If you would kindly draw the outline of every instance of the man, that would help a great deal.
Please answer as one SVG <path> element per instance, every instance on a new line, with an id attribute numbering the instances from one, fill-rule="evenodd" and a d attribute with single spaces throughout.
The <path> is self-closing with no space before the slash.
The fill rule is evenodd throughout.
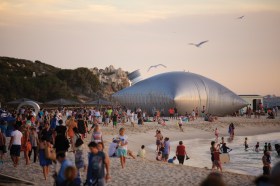
<path id="1" fill-rule="evenodd" d="M 88 166 L 86 183 L 90 186 L 105 186 L 105 182 L 107 182 L 110 178 L 110 172 L 109 168 L 110 164 L 110 161 L 107 155 L 106 157 L 104 153 L 105 152 L 99 151 L 98 152 L 97 143 L 93 142 L 90 142 L 88 146 L 90 151 L 89 158 Z M 106 173 L 105 175 L 105 171 L 106 169 Z"/>
<path id="2" fill-rule="evenodd" d="M 184 162 L 186 154 L 186 147 L 184 146 L 182 141 L 179 141 L 179 144 L 176 149 L 176 155 L 179 162 L 179 164 L 184 164 Z"/>
<path id="3" fill-rule="evenodd" d="M 65 174 L 64 174 L 67 167 L 74 166 L 72 162 L 71 161 L 66 159 L 65 152 L 59 152 L 58 154 L 57 152 L 56 158 L 61 165 L 61 167 L 57 175 L 55 173 L 56 181 L 56 185 L 60 185 L 66 180 L 65 178 Z"/>
<path id="4" fill-rule="evenodd" d="M 19 129 L 18 125 L 16 125 L 14 126 L 15 130 L 11 133 L 11 137 L 9 147 L 11 158 L 14 164 L 14 167 L 17 167 L 20 155 L 21 146 L 21 142 L 22 134 L 18 129 Z"/>
<path id="5" fill-rule="evenodd" d="M 262 158 L 263 166 L 263 175 L 270 175 L 271 167 L 271 159 L 269 151 L 265 150 L 264 149 L 264 154 Z"/>

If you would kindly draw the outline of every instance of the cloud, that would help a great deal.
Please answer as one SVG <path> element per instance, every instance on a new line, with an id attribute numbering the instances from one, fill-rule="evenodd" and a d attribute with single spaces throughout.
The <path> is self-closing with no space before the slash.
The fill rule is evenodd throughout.
<path id="1" fill-rule="evenodd" d="M 138 23 L 147 22 L 160 19 L 166 19 L 172 17 L 178 17 L 187 15 L 202 14 L 223 14 L 236 12 L 237 15 L 248 12 L 261 11 L 279 11 L 280 3 L 272 0 L 266 2 L 249 0 L 245 2 L 241 0 L 231 1 L 225 1 L 217 0 L 213 1 L 205 0 L 198 1 L 194 0 L 168 0 L 164 1 L 154 0 L 131 0 L 127 1 L 123 0 L 114 1 L 78 0 L 73 1 L 65 0 L 16 0 L 12 1 L 4 0 L 0 2 L 0 23 L 7 22 L 15 23 L 22 22 L 34 19 L 36 20 L 49 19 L 69 21 L 99 22 L 104 23 Z"/>

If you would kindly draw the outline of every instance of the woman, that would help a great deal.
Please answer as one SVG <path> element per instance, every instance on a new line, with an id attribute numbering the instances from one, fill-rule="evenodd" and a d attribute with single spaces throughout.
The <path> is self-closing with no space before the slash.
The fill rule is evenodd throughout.
<path id="1" fill-rule="evenodd" d="M 220 160 L 220 154 L 219 150 L 220 148 L 220 144 L 217 144 L 217 147 L 215 141 L 212 141 L 211 144 L 210 150 L 211 154 L 212 168 L 212 172 L 216 166 L 218 170 L 219 168 L 222 173 L 222 166 Z"/>
<path id="2" fill-rule="evenodd" d="M 184 162 L 186 154 L 185 146 L 184 146 L 182 141 L 179 141 L 179 144 L 176 149 L 176 155 L 179 162 L 179 164 L 184 164 Z"/>
<path id="3" fill-rule="evenodd" d="M 117 156 L 120 157 L 120 160 L 122 168 L 124 169 L 126 161 L 127 152 L 128 148 L 127 145 L 128 147 L 128 139 L 127 141 L 128 137 L 125 134 L 125 130 L 124 128 L 120 128 L 119 133 L 119 138 L 118 136 L 119 144 L 117 151 Z"/>
<path id="4" fill-rule="evenodd" d="M 74 135 L 74 133 L 73 129 L 76 128 L 77 128 L 77 124 L 75 120 L 74 116 L 69 116 L 69 118 L 66 122 L 67 130 L 67 135 L 70 139 L 71 144 L 72 143 Z"/>
<path id="5" fill-rule="evenodd" d="M 77 124 L 79 132 L 81 135 L 82 139 L 86 138 L 85 137 L 86 131 L 87 133 L 86 129 L 86 127 L 87 129 L 86 124 L 81 114 L 79 114 L 78 117 Z"/>
<path id="6" fill-rule="evenodd" d="M 155 138 L 156 136 L 156 140 L 157 150 L 156 151 L 158 152 L 160 148 L 161 140 L 162 142 L 163 137 L 160 130 L 157 130 L 156 133 Z"/>
<path id="7" fill-rule="evenodd" d="M 102 142 L 103 142 L 102 135 L 102 131 L 101 133 L 99 125 L 96 125 L 94 129 L 94 131 L 92 135 L 92 140 L 90 141 L 93 141 L 97 143 Z"/>
<path id="8" fill-rule="evenodd" d="M 40 165 L 43 169 L 43 171 L 44 179 L 47 180 L 47 177 L 49 173 L 49 165 L 53 164 L 52 163 L 52 160 L 46 158 L 45 153 L 45 148 L 47 148 L 51 145 L 49 144 L 51 143 L 47 142 L 46 138 L 42 137 L 40 140 L 39 145 L 39 159 Z"/>
<path id="9" fill-rule="evenodd" d="M 30 134 L 29 127 L 27 124 L 24 129 L 23 127 L 23 132 L 22 130 L 23 135 L 21 139 L 21 151 L 25 152 L 24 153 L 24 157 L 26 161 L 26 165 L 29 165 L 30 162 L 29 153 L 32 149 L 31 143 L 30 140 Z"/>

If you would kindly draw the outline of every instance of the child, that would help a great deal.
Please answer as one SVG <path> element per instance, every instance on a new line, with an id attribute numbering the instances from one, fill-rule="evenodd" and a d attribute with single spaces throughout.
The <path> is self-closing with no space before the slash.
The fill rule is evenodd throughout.
<path id="1" fill-rule="evenodd" d="M 125 134 L 125 130 L 124 128 L 120 128 L 119 133 L 119 138 L 118 136 L 119 143 L 118 147 L 117 152 L 118 157 L 120 157 L 120 160 L 122 168 L 126 167 L 125 166 L 127 154 L 128 146 L 127 148 L 128 144 L 128 140 L 126 139 L 128 139 L 126 135 Z"/>
<path id="2" fill-rule="evenodd" d="M 268 151 L 272 151 L 272 148 L 271 143 L 268 143 Z"/>
<path id="3" fill-rule="evenodd" d="M 178 122 L 180 130 L 183 132 L 182 123 L 183 125 L 182 118 L 180 116 L 179 121 L 180 122 Z"/>
<path id="4" fill-rule="evenodd" d="M 249 148 L 247 140 L 247 137 L 245 137 L 244 146 L 245 146 L 245 150 L 246 152 L 248 148 Z"/>
<path id="5" fill-rule="evenodd" d="M 172 163 L 173 164 L 176 159 L 176 156 L 172 157 L 174 158 L 168 160 L 168 163 Z"/>
<path id="6" fill-rule="evenodd" d="M 268 147 L 267 143 L 265 143 L 264 148 L 265 151 L 268 151 Z"/>
<path id="7" fill-rule="evenodd" d="M 80 171 L 81 168 L 84 168 L 84 171 L 86 171 L 86 166 L 85 161 L 83 148 L 83 144 L 79 145 L 81 146 L 75 146 L 75 165 L 77 169 L 77 174 L 79 178 L 81 178 Z"/>
<path id="8" fill-rule="evenodd" d="M 162 152 L 160 150 L 157 154 L 156 160 L 158 161 L 162 161 Z"/>
<path id="9" fill-rule="evenodd" d="M 216 141 L 218 141 L 219 133 L 217 127 L 215 130 Z"/>
<path id="10" fill-rule="evenodd" d="M 259 142 L 257 142 L 257 144 L 255 146 L 255 151 L 258 152 L 259 152 Z"/>
<path id="11" fill-rule="evenodd" d="M 141 158 L 145 158 L 146 150 L 145 152 L 145 147 L 146 146 L 142 145 L 140 150 L 138 152 L 137 156 Z"/>

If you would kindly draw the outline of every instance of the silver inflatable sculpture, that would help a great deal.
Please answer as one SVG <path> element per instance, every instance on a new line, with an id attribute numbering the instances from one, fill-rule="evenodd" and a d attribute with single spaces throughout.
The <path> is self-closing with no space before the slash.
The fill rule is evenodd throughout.
<path id="1" fill-rule="evenodd" d="M 118 103 L 131 109 L 140 108 L 151 114 L 157 109 L 162 111 L 166 114 L 168 113 L 168 109 L 172 107 L 176 107 L 179 114 L 191 113 L 194 108 L 198 107 L 200 113 L 204 105 L 206 113 L 221 116 L 231 114 L 247 105 L 247 103 L 237 95 L 222 85 L 212 80 L 197 74 L 186 72 L 169 72 L 167 73 L 159 74 L 139 82 L 114 94 L 113 97 Z"/>

